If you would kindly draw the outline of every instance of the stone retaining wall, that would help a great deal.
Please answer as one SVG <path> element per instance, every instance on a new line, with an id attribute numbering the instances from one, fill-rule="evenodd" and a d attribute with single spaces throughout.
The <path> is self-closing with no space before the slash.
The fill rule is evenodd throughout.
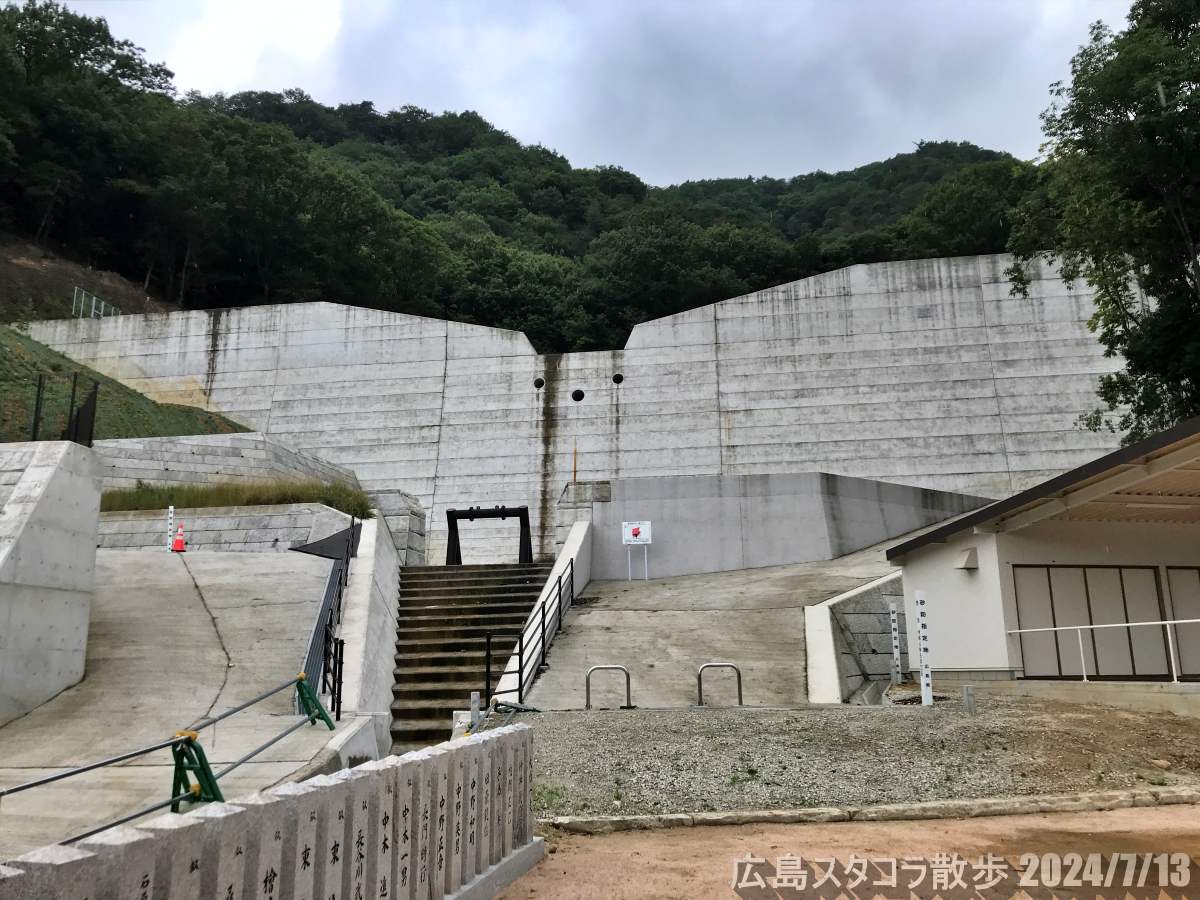
<path id="1" fill-rule="evenodd" d="M 349 526 L 350 516 L 321 504 L 304 503 L 287 505 L 198 508 L 176 508 L 175 525 L 184 524 L 188 551 L 284 552 L 295 546 L 320 539 Z M 105 512 L 100 515 L 98 546 L 103 549 L 138 549 L 166 547 L 166 510 L 137 511 Z"/>
<path id="2" fill-rule="evenodd" d="M 183 814 L 166 814 L 132 827 L 117 827 L 72 846 L 55 845 L 34 850 L 0 867 L 0 899 L 83 900 L 87 897 L 153 897 L 159 900 L 268 897 L 279 900 L 319 897 L 490 897 L 534 864 L 542 855 L 542 840 L 533 836 L 531 729 L 514 725 L 279 787 L 224 803 L 205 804 Z"/>

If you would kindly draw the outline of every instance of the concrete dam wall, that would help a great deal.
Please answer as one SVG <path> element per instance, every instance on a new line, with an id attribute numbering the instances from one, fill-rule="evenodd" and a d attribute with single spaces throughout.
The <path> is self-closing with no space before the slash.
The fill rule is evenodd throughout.
<path id="1" fill-rule="evenodd" d="M 1074 419 L 1095 405 L 1096 377 L 1117 368 L 1085 326 L 1094 306 L 1085 284 L 1069 289 L 1048 266 L 1035 270 L 1028 298 L 1013 298 L 1004 272 L 1010 257 L 999 255 L 852 266 L 638 325 L 623 350 L 538 356 L 522 333 L 327 303 L 313 303 L 33 323 L 31 336 L 159 400 L 203 406 L 353 471 L 370 492 L 408 491 L 429 510 L 429 560 L 443 559 L 447 508 L 501 504 L 530 506 L 536 552 L 553 553 L 555 507 L 574 471 L 580 481 L 656 475 L 772 474 L 820 471 L 990 497 L 1002 497 L 1113 449 L 1117 436 L 1080 431 Z M 492 520 L 462 525 L 464 563 L 494 561 L 516 556 L 516 522 Z"/>

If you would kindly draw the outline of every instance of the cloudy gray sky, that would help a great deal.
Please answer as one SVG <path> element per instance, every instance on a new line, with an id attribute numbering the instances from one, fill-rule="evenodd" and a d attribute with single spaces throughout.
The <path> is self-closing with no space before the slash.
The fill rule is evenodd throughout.
<path id="1" fill-rule="evenodd" d="M 1040 143 L 1038 114 L 1047 104 L 1049 83 L 1069 74 L 1069 59 L 1096 18 L 1120 28 L 1130 0 L 560 0 L 426 0 L 68 0 L 79 11 L 106 16 L 118 36 L 130 38 L 175 70 L 178 87 L 209 92 L 301 87 L 326 104 L 371 99 L 381 111 L 410 103 L 435 111 L 473 109 L 526 143 L 542 143 L 566 155 L 574 165 L 618 164 L 656 185 L 708 177 L 756 175 L 788 176 L 819 169 L 840 170 L 902 152 L 921 139 L 961 139 L 1033 159 Z"/>

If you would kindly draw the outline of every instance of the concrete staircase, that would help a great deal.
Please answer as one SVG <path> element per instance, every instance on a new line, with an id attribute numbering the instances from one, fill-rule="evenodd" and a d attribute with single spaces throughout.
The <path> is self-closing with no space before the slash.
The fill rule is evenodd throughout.
<path id="1" fill-rule="evenodd" d="M 486 634 L 493 631 L 492 651 L 493 689 L 515 646 L 517 637 L 551 572 L 551 564 L 515 565 L 401 566 L 392 710 L 393 752 L 399 753 L 448 739 L 451 735 L 453 710 L 468 708 L 471 691 L 484 691 Z"/>

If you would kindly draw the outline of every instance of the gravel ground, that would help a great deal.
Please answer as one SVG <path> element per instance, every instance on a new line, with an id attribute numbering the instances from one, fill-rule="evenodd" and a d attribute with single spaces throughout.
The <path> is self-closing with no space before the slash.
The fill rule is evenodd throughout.
<path id="1" fill-rule="evenodd" d="M 1200 784 L 1200 720 L 1023 698 L 980 697 L 978 715 L 969 718 L 955 699 L 930 708 L 902 706 L 793 709 L 736 709 L 597 710 L 521 714 L 515 719 L 535 728 L 535 810 L 539 817 L 562 815 L 617 815 L 869 804 L 1126 788 L 1141 785 Z"/>

